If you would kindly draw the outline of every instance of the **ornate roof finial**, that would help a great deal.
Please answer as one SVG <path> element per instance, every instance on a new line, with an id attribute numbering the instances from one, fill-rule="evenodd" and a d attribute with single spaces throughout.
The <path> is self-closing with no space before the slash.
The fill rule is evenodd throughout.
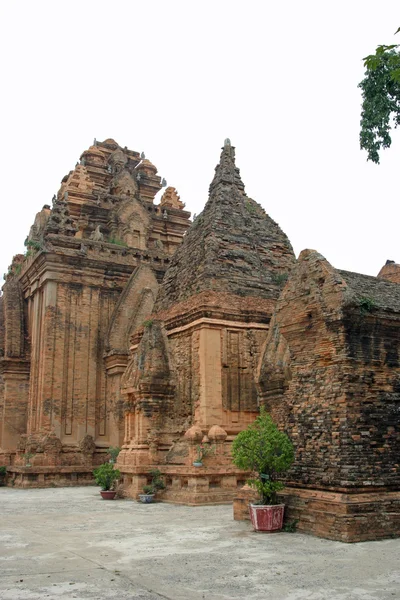
<path id="1" fill-rule="evenodd" d="M 244 185 L 240 177 L 240 172 L 235 163 L 235 148 L 232 146 L 229 138 L 226 138 L 221 153 L 220 161 L 215 170 L 215 175 L 210 187 L 210 193 L 220 184 L 229 185 L 233 185 L 244 194 Z"/>

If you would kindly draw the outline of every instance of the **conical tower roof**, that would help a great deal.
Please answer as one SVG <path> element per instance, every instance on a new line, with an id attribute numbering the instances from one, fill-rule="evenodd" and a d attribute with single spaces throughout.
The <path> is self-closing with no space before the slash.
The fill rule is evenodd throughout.
<path id="1" fill-rule="evenodd" d="M 283 280 L 294 264 L 295 258 L 290 242 L 278 225 L 268 216 L 260 205 L 246 195 L 239 169 L 235 166 L 235 149 L 226 139 L 221 155 L 220 161 L 215 170 L 215 175 L 210 186 L 209 198 L 203 211 L 195 220 L 175 254 L 161 286 L 155 308 L 156 312 L 167 311 L 173 306 L 203 292 L 208 291 L 243 297 L 257 297 L 267 299 L 276 299 L 279 295 Z"/>

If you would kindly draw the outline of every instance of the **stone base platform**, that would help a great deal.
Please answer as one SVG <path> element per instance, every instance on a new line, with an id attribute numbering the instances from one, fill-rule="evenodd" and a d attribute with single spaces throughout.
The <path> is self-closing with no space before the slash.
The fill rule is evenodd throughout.
<path id="1" fill-rule="evenodd" d="M 34 466 L 30 467 L 16 466 L 9 466 L 7 469 L 7 487 L 26 488 L 66 487 L 75 486 L 94 485 L 93 472 L 94 467 L 76 466 L 58 466 L 52 467 L 46 466 Z"/>
<path id="2" fill-rule="evenodd" d="M 297 530 L 328 539 L 346 542 L 355 542 L 380 539 L 400 536 L 400 491 L 365 491 L 346 493 L 287 487 L 281 494 L 281 499 L 285 504 L 285 522 L 289 523 L 298 520 Z M 249 519 L 248 505 L 254 497 L 254 492 L 245 485 L 234 500 L 234 520 L 241 520 Z"/>
<path id="3" fill-rule="evenodd" d="M 123 484 L 119 489 L 119 494 L 136 499 L 142 491 L 143 485 L 150 483 L 149 471 L 153 468 L 158 468 L 162 473 L 166 486 L 165 490 L 157 494 L 157 498 L 164 502 L 192 506 L 231 503 L 244 483 L 249 474 L 233 469 L 221 469 L 208 467 L 180 466 L 163 466 L 158 465 L 151 467 L 132 467 L 128 470 L 126 466 L 122 467 Z"/>

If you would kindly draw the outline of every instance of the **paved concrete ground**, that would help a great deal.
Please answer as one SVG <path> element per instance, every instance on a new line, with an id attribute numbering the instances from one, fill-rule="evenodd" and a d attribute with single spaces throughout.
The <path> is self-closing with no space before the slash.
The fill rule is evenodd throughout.
<path id="1" fill-rule="evenodd" d="M 107 502 L 100 499 L 97 487 L 37 490 L 20 490 L 0 488 L 0 600 L 74 599 L 163 600 L 224 600 L 228 599 L 313 600 L 392 600 L 400 598 L 400 539 L 347 545 L 298 534 L 281 533 L 270 535 L 253 533 L 249 522 L 233 522 L 231 506 L 189 508 L 165 504 L 142 505 L 129 500 Z"/>

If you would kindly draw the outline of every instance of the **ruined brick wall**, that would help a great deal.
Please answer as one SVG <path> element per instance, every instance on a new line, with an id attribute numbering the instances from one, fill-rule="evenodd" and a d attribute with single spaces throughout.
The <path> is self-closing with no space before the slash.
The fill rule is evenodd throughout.
<path id="1" fill-rule="evenodd" d="M 296 462 L 287 479 L 292 483 L 310 486 L 320 486 L 334 489 L 370 486 L 394 486 L 400 483 L 398 462 L 400 434 L 396 418 L 399 408 L 398 380 L 399 374 L 398 358 L 400 334 L 400 308 L 397 304 L 398 285 L 361 276 L 361 285 L 356 285 L 354 275 L 336 271 L 317 253 L 305 250 L 300 257 L 298 265 L 282 294 L 273 317 L 260 372 L 260 397 L 273 417 L 290 436 L 296 448 Z M 366 289 L 374 306 L 366 311 Z"/>

